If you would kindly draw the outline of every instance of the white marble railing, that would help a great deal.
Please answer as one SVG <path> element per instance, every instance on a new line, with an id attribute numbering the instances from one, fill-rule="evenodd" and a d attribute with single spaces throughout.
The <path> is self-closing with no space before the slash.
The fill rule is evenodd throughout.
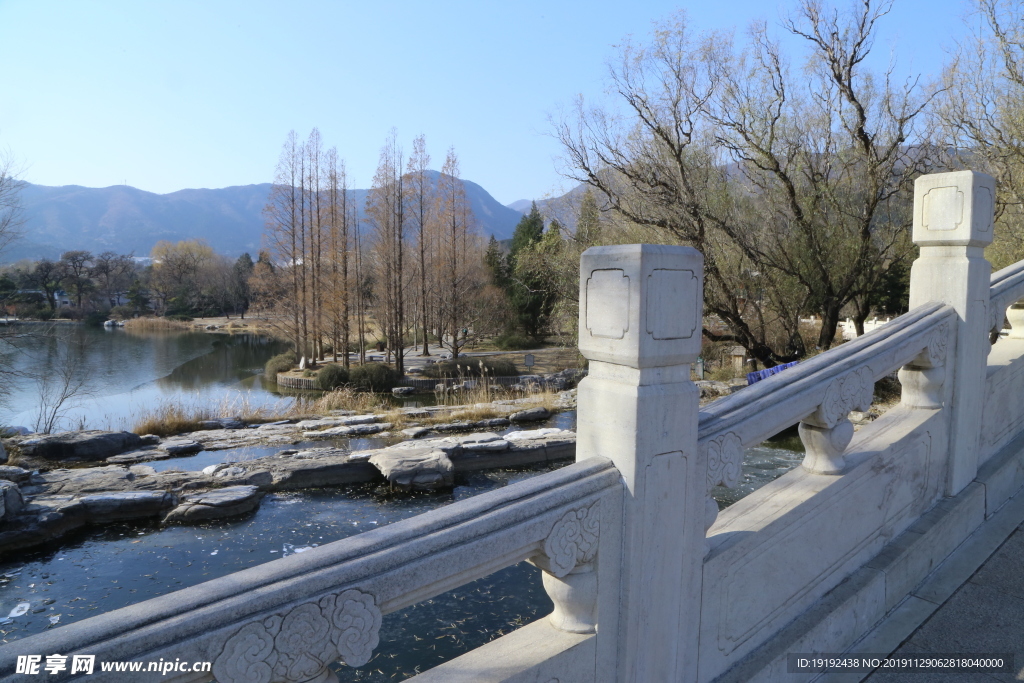
<path id="1" fill-rule="evenodd" d="M 602 540 L 602 525 L 615 524 L 621 488 L 618 474 L 608 461 L 593 459 L 384 527 L 186 589 L 20 640 L 0 648 L 0 680 L 12 680 L 18 654 L 86 653 L 96 655 L 98 661 L 165 660 L 211 661 L 213 674 L 150 674 L 152 680 L 242 682 L 257 681 L 324 681 L 333 678 L 326 666 L 337 659 L 353 667 L 367 663 L 377 646 L 381 617 L 528 558 L 544 569 L 546 587 L 557 607 L 551 622 L 564 632 L 594 633 L 598 576 L 595 559 Z M 126 674 L 97 672 L 83 679 L 123 681 Z M 52 681 L 76 678 L 65 672 L 44 677 Z M 132 680 L 149 680 L 142 673 Z"/>

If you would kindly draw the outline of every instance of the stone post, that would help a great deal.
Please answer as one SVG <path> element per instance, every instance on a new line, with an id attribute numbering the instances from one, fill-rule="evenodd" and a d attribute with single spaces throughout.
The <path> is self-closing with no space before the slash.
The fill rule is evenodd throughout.
<path id="1" fill-rule="evenodd" d="M 977 473 L 977 454 L 988 355 L 990 266 L 982 251 L 992 241 L 995 182 L 989 175 L 969 171 L 924 175 L 915 182 L 913 240 L 920 248 L 920 256 L 912 265 L 910 288 L 910 308 L 932 301 L 941 301 L 952 306 L 959 316 L 955 331 L 955 357 L 944 371 L 934 371 L 946 384 L 946 407 L 950 412 L 949 467 L 946 495 L 956 495 L 974 479 Z M 912 365 L 901 371 L 901 380 L 914 396 L 905 396 L 905 403 L 913 404 L 934 381 Z"/>
<path id="2" fill-rule="evenodd" d="M 617 585 L 601 585 L 600 606 L 616 605 L 616 681 L 696 681 L 702 575 L 707 464 L 697 451 L 698 390 L 690 380 L 690 368 L 701 348 L 703 255 L 691 248 L 678 246 L 624 245 L 588 249 L 581 258 L 579 349 L 589 361 L 589 376 L 579 385 L 578 402 L 577 461 L 600 455 L 614 461 L 623 479 L 622 554 Z M 598 633 L 607 624 L 599 614 Z"/>

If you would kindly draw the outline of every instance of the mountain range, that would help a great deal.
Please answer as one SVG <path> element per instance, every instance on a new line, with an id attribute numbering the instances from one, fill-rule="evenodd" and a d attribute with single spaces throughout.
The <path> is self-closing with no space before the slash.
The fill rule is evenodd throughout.
<path id="1" fill-rule="evenodd" d="M 264 224 L 262 212 L 272 186 L 268 183 L 215 189 L 187 189 L 167 194 L 157 194 L 124 185 L 101 188 L 74 186 L 54 187 L 25 183 L 21 195 L 24 212 L 23 237 L 9 246 L 0 259 L 8 263 L 23 259 L 57 258 L 67 250 L 86 250 L 98 253 L 108 250 L 140 256 L 148 255 L 154 244 L 161 240 L 176 241 L 197 238 L 205 239 L 217 252 L 233 257 L 247 251 L 254 256 L 260 248 Z M 463 179 L 467 198 L 482 233 L 502 240 L 510 238 L 523 212 L 501 204 L 478 184 Z M 349 201 L 362 208 L 369 191 L 365 189 L 349 190 Z M 433 184 L 441 176 L 435 171 L 429 171 Z"/>

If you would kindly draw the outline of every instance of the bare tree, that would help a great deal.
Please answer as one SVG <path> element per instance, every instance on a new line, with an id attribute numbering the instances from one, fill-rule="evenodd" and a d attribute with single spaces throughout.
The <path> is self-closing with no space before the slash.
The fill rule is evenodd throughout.
<path id="1" fill-rule="evenodd" d="M 366 210 L 368 220 L 373 230 L 373 250 L 376 280 L 379 286 L 377 318 L 387 339 L 388 351 L 393 354 L 395 367 L 398 372 L 404 372 L 404 340 L 405 326 L 404 311 L 405 281 L 404 263 L 405 239 L 405 200 L 402 153 L 397 141 L 397 132 L 393 130 L 381 152 L 378 167 L 367 199 Z"/>
<path id="2" fill-rule="evenodd" d="M 441 173 L 438 190 L 439 258 L 440 283 L 439 292 L 440 327 L 442 344 L 451 350 L 453 358 L 457 358 L 468 340 L 469 329 L 474 321 L 474 308 L 468 304 L 475 290 L 479 291 L 483 283 L 483 251 L 475 238 L 472 213 L 465 194 L 465 188 L 460 178 L 459 160 L 453 148 L 449 148 Z"/>
<path id="3" fill-rule="evenodd" d="M 844 306 L 878 288 L 881 275 L 909 256 L 909 190 L 914 176 L 929 167 L 927 150 L 909 148 L 906 141 L 920 135 L 920 115 L 931 99 L 914 81 L 896 85 L 890 74 L 871 74 L 864 66 L 878 22 L 888 11 L 891 3 L 862 0 L 850 14 L 841 14 L 813 0 L 805 0 L 784 27 L 809 45 L 811 55 L 803 73 L 792 74 L 778 44 L 769 39 L 764 25 L 754 25 L 747 49 L 737 52 L 725 37 L 713 34 L 693 38 L 682 14 L 657 27 L 650 45 L 624 44 L 619 62 L 611 69 L 611 86 L 631 115 L 626 120 L 578 101 L 575 113 L 554 123 L 565 150 L 569 175 L 595 188 L 618 216 L 649 231 L 659 239 L 689 244 L 705 253 L 706 309 L 729 327 L 725 335 L 705 326 L 705 337 L 739 342 L 759 361 L 768 366 L 802 357 L 807 352 L 799 327 L 800 314 L 819 312 L 824 320 L 816 345 L 830 347 Z"/>
<path id="4" fill-rule="evenodd" d="M 72 338 L 63 341 L 51 331 L 42 339 L 57 347 L 45 365 L 36 375 L 36 379 L 39 401 L 34 422 L 34 430 L 38 433 L 49 434 L 61 425 L 67 414 L 79 400 L 89 393 L 87 386 L 87 375 L 84 363 L 86 350 L 84 341 Z"/>
<path id="5" fill-rule="evenodd" d="M 263 211 L 265 222 L 264 238 L 272 256 L 282 269 L 287 269 L 287 277 L 290 282 L 290 296 L 274 296 L 275 308 L 282 314 L 276 319 L 279 324 L 284 323 L 285 332 L 291 340 L 296 353 L 303 353 L 306 340 L 300 320 L 303 308 L 301 302 L 300 270 L 304 257 L 301 247 L 300 188 L 302 149 L 294 131 L 290 131 L 278 160 L 274 181 L 267 204 Z M 271 300 L 264 297 L 262 305 L 265 310 Z M 278 291 L 268 285 L 262 291 Z"/>
<path id="6" fill-rule="evenodd" d="M 417 246 L 419 254 L 418 272 L 420 283 L 419 299 L 420 309 L 420 324 L 423 336 L 422 356 L 429 356 L 428 302 L 427 289 L 428 272 L 427 263 L 428 241 L 428 217 L 430 193 L 430 182 L 427 174 L 430 161 L 430 157 L 426 150 L 425 135 L 420 135 L 413 142 L 413 152 L 408 163 L 409 183 L 412 217 L 415 222 L 417 233 Z"/>
<path id="7" fill-rule="evenodd" d="M 939 110 L 946 144 L 954 150 L 955 164 L 983 170 L 994 176 L 997 182 L 995 240 L 987 252 L 996 269 L 1024 258 L 1024 150 L 1020 142 L 1024 137 L 1024 6 L 1013 0 L 974 0 L 973 26 L 968 38 L 962 42 L 944 73 L 944 91 Z"/>
<path id="8" fill-rule="evenodd" d="M 90 275 L 95 282 L 98 289 L 111 307 L 118 306 L 120 295 L 128 289 L 135 277 L 135 263 L 131 254 L 121 255 L 111 251 L 106 251 L 94 257 Z"/>
<path id="9" fill-rule="evenodd" d="M 0 157 L 0 253 L 4 250 L 12 241 L 21 235 L 21 228 L 23 224 L 23 206 L 20 195 L 25 183 L 19 179 L 19 170 L 10 152 L 1 152 Z"/>

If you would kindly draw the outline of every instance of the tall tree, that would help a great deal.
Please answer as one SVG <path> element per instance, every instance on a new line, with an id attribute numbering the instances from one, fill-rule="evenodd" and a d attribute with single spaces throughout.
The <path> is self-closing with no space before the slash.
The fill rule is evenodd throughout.
<path id="1" fill-rule="evenodd" d="M 519 260 L 527 254 L 542 240 L 544 228 L 544 221 L 534 201 L 529 213 L 520 220 L 513 235 L 508 261 L 507 295 L 516 313 L 519 325 L 526 334 L 537 341 L 541 337 L 553 304 L 553 300 L 550 294 L 545 288 L 541 273 L 533 269 L 525 262 L 521 265 Z"/>
<path id="2" fill-rule="evenodd" d="M 430 157 L 426 150 L 425 136 L 421 134 L 413 142 L 413 151 L 408 163 L 411 216 L 417 231 L 417 245 L 419 256 L 419 265 L 418 272 L 420 284 L 420 322 L 423 338 L 422 356 L 429 356 L 427 283 L 428 275 L 427 261 L 428 241 L 428 228 L 427 224 L 430 189 L 428 170 Z"/>
<path id="3" fill-rule="evenodd" d="M 460 177 L 459 159 L 453 148 L 449 148 L 441 173 L 438 190 L 439 252 L 439 270 L 442 278 L 439 289 L 440 326 L 442 343 L 451 350 L 453 358 L 457 358 L 468 341 L 469 330 L 473 325 L 478 312 L 469 303 L 482 285 L 482 255 L 476 244 L 473 216 L 465 192 L 465 187 Z"/>
<path id="4" fill-rule="evenodd" d="M 393 129 L 381 152 L 378 167 L 367 199 L 366 210 L 368 220 L 373 230 L 374 239 L 373 246 L 376 279 L 379 286 L 377 318 L 387 339 L 389 353 L 393 355 L 395 367 L 398 372 L 404 372 L 404 302 L 405 200 L 402 153 L 397 141 L 397 132 Z"/>
<path id="5" fill-rule="evenodd" d="M 290 131 L 280 154 L 268 202 L 263 212 L 265 221 L 265 239 L 273 257 L 285 268 L 290 291 L 288 296 L 275 294 L 271 300 L 271 292 L 280 291 L 275 287 L 270 287 L 269 282 L 259 290 L 264 293 L 263 306 L 279 309 L 283 315 L 279 320 L 286 323 L 283 331 L 291 338 L 296 354 L 303 354 L 306 340 L 301 323 L 302 311 L 301 268 L 304 256 L 301 246 L 300 187 L 302 172 L 302 149 L 294 130 Z M 269 271 L 264 270 L 264 275 L 269 275 Z"/>

